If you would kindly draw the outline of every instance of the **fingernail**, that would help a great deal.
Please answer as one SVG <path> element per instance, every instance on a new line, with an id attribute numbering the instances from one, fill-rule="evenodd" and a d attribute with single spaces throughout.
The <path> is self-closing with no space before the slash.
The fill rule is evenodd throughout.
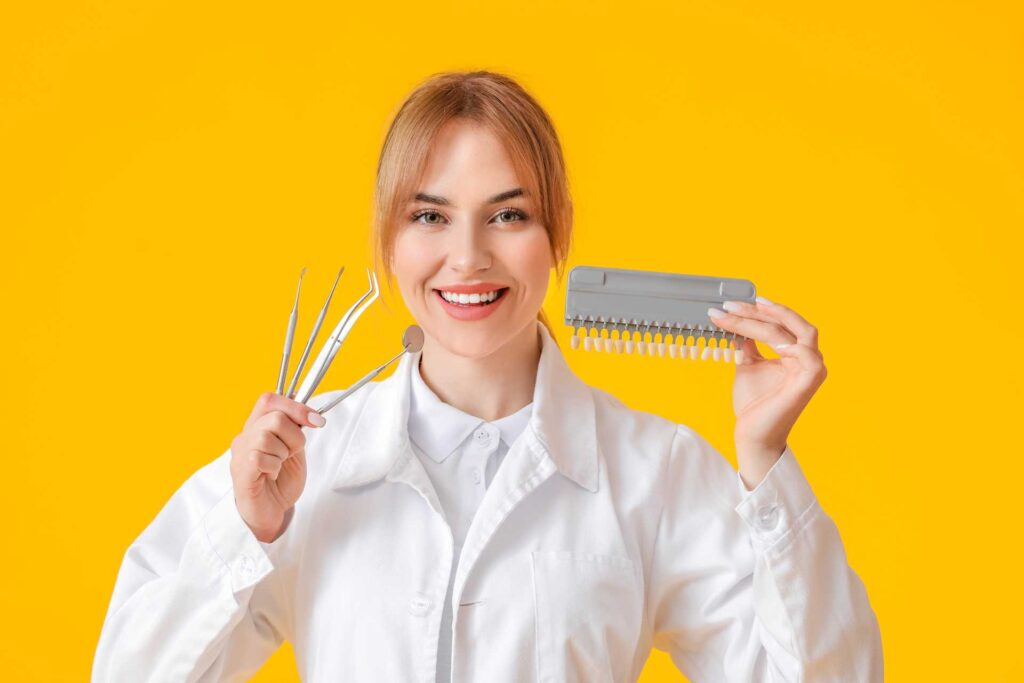
<path id="1" fill-rule="evenodd" d="M 781 343 L 772 345 L 770 347 L 776 350 L 784 348 L 791 346 L 791 344 L 789 343 Z"/>
<path id="2" fill-rule="evenodd" d="M 742 306 L 738 303 L 733 301 L 727 301 L 722 304 L 722 308 L 727 311 L 736 312 L 742 310 Z"/>
<path id="3" fill-rule="evenodd" d="M 760 296 L 756 296 L 756 301 L 763 304 L 768 305 L 774 305 L 774 302 L 771 301 L 764 297 Z"/>
<path id="4" fill-rule="evenodd" d="M 326 424 L 326 420 L 321 414 L 316 411 L 310 411 L 308 415 L 308 421 L 313 425 L 317 427 L 321 427 Z"/>
<path id="5" fill-rule="evenodd" d="M 708 307 L 708 315 L 713 318 L 719 318 L 728 315 L 726 312 L 714 307 Z"/>

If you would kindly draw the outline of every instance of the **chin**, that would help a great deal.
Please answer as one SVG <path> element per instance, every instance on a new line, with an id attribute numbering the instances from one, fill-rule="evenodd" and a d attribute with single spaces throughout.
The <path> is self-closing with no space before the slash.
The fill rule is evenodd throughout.
<path id="1" fill-rule="evenodd" d="M 462 326 L 456 321 L 443 321 L 437 326 L 432 325 L 430 329 L 422 325 L 427 336 L 451 354 L 470 359 L 483 359 L 495 353 L 511 340 L 510 331 L 501 325 L 488 325 L 486 330 L 482 325 L 473 330 L 469 325 Z"/>

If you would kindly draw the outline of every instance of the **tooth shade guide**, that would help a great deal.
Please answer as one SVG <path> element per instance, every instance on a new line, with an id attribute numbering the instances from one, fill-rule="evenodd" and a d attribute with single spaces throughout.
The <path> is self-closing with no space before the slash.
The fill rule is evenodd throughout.
<path id="1" fill-rule="evenodd" d="M 577 266 L 569 272 L 564 321 L 574 329 L 574 347 L 600 352 L 686 360 L 701 360 L 741 364 L 746 360 L 740 348 L 745 338 L 716 325 L 707 313 L 708 308 L 721 308 L 725 301 L 756 302 L 754 284 L 748 280 L 586 266 Z M 584 341 L 579 343 L 578 334 L 583 334 Z"/>

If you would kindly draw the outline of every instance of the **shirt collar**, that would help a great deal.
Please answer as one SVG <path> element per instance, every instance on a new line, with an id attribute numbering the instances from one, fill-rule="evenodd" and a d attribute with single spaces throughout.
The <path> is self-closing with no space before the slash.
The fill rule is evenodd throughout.
<path id="1" fill-rule="evenodd" d="M 421 354 L 417 354 L 416 362 L 411 363 L 410 375 L 412 384 L 408 427 L 410 439 L 435 461 L 442 462 L 478 427 L 487 421 L 463 411 L 441 400 L 423 379 L 419 367 Z M 509 448 L 526 426 L 532 411 L 532 402 L 516 412 L 491 422 L 499 431 L 500 437 Z"/>
<path id="2" fill-rule="evenodd" d="M 551 459 L 560 473 L 592 493 L 598 490 L 599 467 L 594 400 L 591 389 L 574 373 L 545 325 L 538 320 L 536 324 L 542 345 L 530 414 L 523 434 L 530 448 L 538 449 Z M 395 371 L 384 380 L 369 382 L 357 391 L 370 391 L 358 413 L 333 479 L 333 489 L 361 485 L 381 479 L 398 463 L 400 454 L 409 455 L 409 418 L 413 379 L 422 351 L 403 354 Z"/>

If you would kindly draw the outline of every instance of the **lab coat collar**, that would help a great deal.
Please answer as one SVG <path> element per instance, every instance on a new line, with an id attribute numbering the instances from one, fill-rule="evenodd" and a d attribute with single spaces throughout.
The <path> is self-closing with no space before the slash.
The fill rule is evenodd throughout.
<path id="1" fill-rule="evenodd" d="M 428 457 L 439 463 L 445 460 L 485 421 L 441 400 L 423 379 L 417 362 L 411 364 L 410 376 L 411 380 L 409 427 L 410 438 Z M 499 438 L 509 447 L 527 426 L 532 409 L 532 402 L 511 414 L 490 422 L 499 430 Z"/>
<path id="2" fill-rule="evenodd" d="M 559 472 L 592 493 L 598 490 L 599 468 L 594 400 L 590 388 L 570 368 L 547 328 L 538 320 L 536 324 L 542 343 L 530 420 L 523 433 L 528 445 L 550 458 Z M 411 374 L 423 351 L 403 354 L 396 369 L 387 379 L 372 383 L 377 386 L 367 398 L 357 418 L 347 447 L 342 457 L 332 483 L 334 489 L 363 485 L 379 480 L 404 464 L 406 458 L 415 457 L 409 446 L 408 420 L 412 382 Z"/>

